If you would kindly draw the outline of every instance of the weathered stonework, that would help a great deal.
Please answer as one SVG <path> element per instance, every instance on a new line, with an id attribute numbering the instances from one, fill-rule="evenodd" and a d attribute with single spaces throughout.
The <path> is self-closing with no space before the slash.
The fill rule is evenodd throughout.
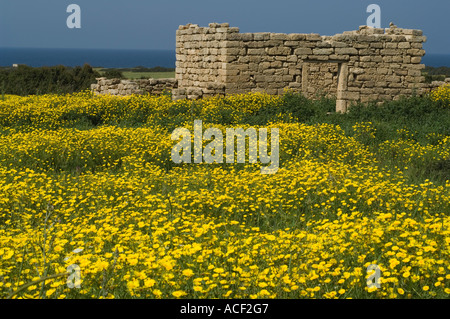
<path id="1" fill-rule="evenodd" d="M 421 59 L 425 53 L 421 45 L 427 40 L 420 30 L 402 29 L 393 25 L 386 29 L 380 29 L 362 26 L 356 31 L 350 31 L 332 36 L 322 36 L 316 34 L 244 33 L 240 33 L 238 28 L 223 24 L 211 23 L 208 28 L 192 24 L 180 26 L 176 33 L 176 78 L 179 87 L 172 91 L 174 99 L 194 99 L 209 96 L 264 91 L 270 94 L 282 94 L 286 88 L 298 91 L 311 98 L 324 94 L 337 98 L 337 111 L 345 112 L 352 102 L 378 101 L 399 99 L 403 95 L 422 94 L 430 89 L 421 73 L 425 65 L 421 64 Z"/>
<path id="2" fill-rule="evenodd" d="M 91 85 L 91 90 L 96 94 L 101 94 L 118 95 L 122 96 L 134 94 L 146 94 L 148 93 L 154 95 L 162 94 L 165 91 L 172 91 L 173 89 L 178 87 L 178 83 L 176 79 L 137 79 L 133 80 L 115 79 L 108 79 L 104 77 L 100 78 L 97 78 L 97 83 Z"/>

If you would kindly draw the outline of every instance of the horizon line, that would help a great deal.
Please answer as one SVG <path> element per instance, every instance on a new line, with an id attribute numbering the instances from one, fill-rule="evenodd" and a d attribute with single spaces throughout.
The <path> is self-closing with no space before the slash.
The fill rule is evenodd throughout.
<path id="1" fill-rule="evenodd" d="M 176 48 L 171 49 L 163 48 L 153 49 L 155 48 L 91 48 L 85 48 L 87 47 L 82 48 L 74 47 L 70 48 L 66 47 L 24 47 L 4 46 L 0 46 L 0 49 L 38 49 L 71 50 L 108 50 L 129 51 L 176 51 Z M 450 55 L 450 50 L 448 53 L 436 52 L 426 52 L 425 55 L 429 54 L 438 55 Z"/>
<path id="2" fill-rule="evenodd" d="M 175 48 L 171 49 L 163 49 L 141 48 L 83 48 L 55 47 L 22 47 L 4 46 L 0 46 L 0 49 L 39 49 L 70 50 L 113 50 L 128 51 L 132 50 L 137 51 L 173 51 L 177 50 Z"/>

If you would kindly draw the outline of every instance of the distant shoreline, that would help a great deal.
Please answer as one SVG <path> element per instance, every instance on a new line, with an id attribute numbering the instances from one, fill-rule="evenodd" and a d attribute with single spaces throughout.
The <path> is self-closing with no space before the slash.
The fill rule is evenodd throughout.
<path id="1" fill-rule="evenodd" d="M 62 65 L 70 67 L 81 66 L 85 64 L 89 64 L 93 67 L 112 68 L 127 68 L 141 66 L 150 68 L 159 66 L 169 68 L 175 68 L 175 63 L 176 59 L 175 50 L 127 50 L 115 49 L 111 50 L 105 49 L 56 49 L 34 48 L 0 48 L 0 66 L 5 67 L 15 64 L 23 64 L 34 67 Z"/>
<path id="2" fill-rule="evenodd" d="M 112 68 L 132 68 L 138 66 L 150 68 L 159 66 L 169 68 L 175 68 L 176 57 L 175 50 L 154 50 L 134 49 L 130 50 L 122 49 L 56 49 L 34 48 L 0 48 L 0 66 L 5 67 L 11 66 L 14 64 L 24 64 L 34 67 L 61 65 L 71 67 L 84 65 L 86 63 L 93 67 Z M 422 59 L 422 64 L 433 67 L 450 67 L 450 54 L 439 54 L 427 53 Z"/>
<path id="3" fill-rule="evenodd" d="M 426 66 L 437 67 L 450 67 L 450 54 L 440 54 L 426 53 L 424 57 L 422 59 L 422 64 L 425 64 Z"/>

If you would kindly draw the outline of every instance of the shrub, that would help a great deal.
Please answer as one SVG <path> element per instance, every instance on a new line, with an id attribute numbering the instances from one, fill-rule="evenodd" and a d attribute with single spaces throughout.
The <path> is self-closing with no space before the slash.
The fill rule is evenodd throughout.
<path id="1" fill-rule="evenodd" d="M 114 69 L 109 69 L 111 70 L 107 70 L 103 75 L 105 77 L 109 79 L 116 78 L 124 78 L 124 76 L 121 71 Z"/>
<path id="2" fill-rule="evenodd" d="M 1 94 L 21 95 L 22 96 L 38 94 L 53 94 L 51 93 L 61 94 L 78 92 L 90 88 L 90 85 L 96 81 L 96 77 L 100 77 L 100 74 L 94 71 L 90 65 L 86 64 L 82 67 L 67 67 L 60 65 L 56 66 L 35 68 L 24 65 L 20 65 L 16 68 L 10 68 L 0 69 L 0 74 Z"/>
<path id="3" fill-rule="evenodd" d="M 431 99 L 444 107 L 449 107 L 450 105 L 450 85 L 444 85 L 433 90 L 430 94 Z"/>

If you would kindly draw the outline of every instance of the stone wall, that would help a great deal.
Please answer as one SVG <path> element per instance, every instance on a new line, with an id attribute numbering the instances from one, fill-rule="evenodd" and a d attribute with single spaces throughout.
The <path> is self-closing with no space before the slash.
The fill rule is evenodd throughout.
<path id="1" fill-rule="evenodd" d="M 450 85 L 450 78 L 447 78 L 443 81 L 433 81 L 424 85 L 424 91 L 427 92 L 428 92 L 434 89 L 439 87 L 444 86 Z"/>
<path id="2" fill-rule="evenodd" d="M 166 91 L 172 91 L 173 89 L 178 87 L 178 83 L 176 79 L 137 79 L 133 80 L 117 79 L 108 79 L 104 77 L 100 78 L 97 78 L 97 83 L 91 85 L 91 89 L 95 94 L 99 94 L 122 95 L 120 96 L 135 94 L 151 94 L 158 95 Z"/>
<path id="3" fill-rule="evenodd" d="M 264 91 L 270 94 L 280 94 L 287 88 L 300 91 L 309 98 L 324 94 L 337 97 L 337 111 L 346 111 L 352 101 L 377 101 L 398 99 L 402 95 L 421 94 L 429 90 L 420 71 L 426 66 L 420 63 L 425 53 L 422 46 L 426 39 L 421 30 L 401 29 L 391 24 L 391 28 L 381 29 L 362 26 L 356 31 L 350 31 L 332 36 L 321 36 L 317 34 L 243 33 L 239 33 L 239 29 L 228 24 L 211 23 L 208 27 L 200 27 L 194 24 L 180 26 L 176 33 L 176 78 L 179 87 L 173 90 L 173 99 L 193 99 L 220 94 L 229 94 Z"/>

